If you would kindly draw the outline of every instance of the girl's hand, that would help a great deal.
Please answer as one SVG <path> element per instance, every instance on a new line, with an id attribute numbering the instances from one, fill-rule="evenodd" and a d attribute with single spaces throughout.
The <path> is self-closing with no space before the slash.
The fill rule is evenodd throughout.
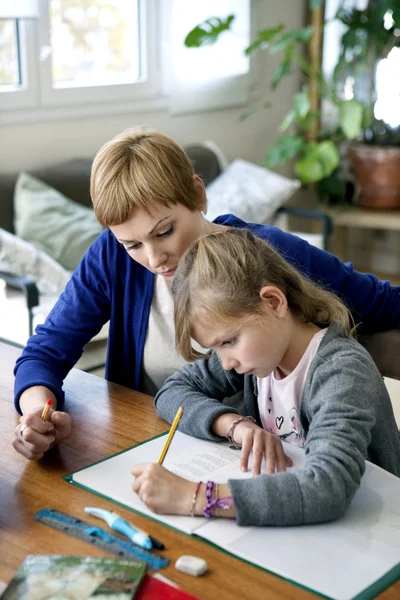
<path id="1" fill-rule="evenodd" d="M 240 466 L 243 471 L 247 471 L 249 458 L 252 450 L 252 476 L 260 475 L 261 469 L 262 459 L 265 458 L 265 473 L 270 474 L 286 471 L 286 467 L 292 466 L 293 462 L 284 452 L 281 440 L 276 436 L 266 431 L 255 424 L 248 420 L 243 420 L 235 427 L 234 434 L 234 438 L 236 442 L 242 445 Z"/>
<path id="2" fill-rule="evenodd" d="M 154 463 L 136 465 L 130 470 L 135 478 L 132 488 L 139 496 L 149 509 L 156 513 L 184 515 L 190 514 L 191 502 L 195 488 L 195 484 L 174 474 L 158 464 Z"/>
<path id="3" fill-rule="evenodd" d="M 71 430 L 71 417 L 67 413 L 51 410 L 48 421 L 42 421 L 41 416 L 43 409 L 43 405 L 34 409 L 20 418 L 20 422 L 15 431 L 15 437 L 13 441 L 13 448 L 22 455 L 30 460 L 37 460 L 43 457 L 44 453 L 57 444 L 63 441 L 69 434 Z"/>

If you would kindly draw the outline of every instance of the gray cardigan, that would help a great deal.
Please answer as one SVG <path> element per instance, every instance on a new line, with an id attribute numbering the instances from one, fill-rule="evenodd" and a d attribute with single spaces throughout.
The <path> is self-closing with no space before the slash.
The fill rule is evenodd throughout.
<path id="1" fill-rule="evenodd" d="M 390 399 L 383 381 L 372 359 L 365 349 L 352 338 L 343 337 L 335 326 L 330 326 L 310 366 L 300 405 L 300 421 L 306 437 L 305 451 L 306 461 L 304 468 L 271 475 L 264 474 L 250 479 L 229 481 L 239 525 L 272 525 L 279 526 L 309 524 L 334 520 L 344 514 L 360 484 L 367 459 L 400 477 L 400 440 Z M 217 354 L 212 352 L 209 360 L 201 360 L 170 376 L 155 398 L 155 404 L 158 415 L 171 424 L 180 404 L 185 409 L 179 425 L 179 430 L 196 437 L 217 441 L 224 440 L 211 432 L 211 424 L 220 414 L 237 411 L 221 401 L 243 390 L 244 394 L 244 414 L 254 416 L 261 427 L 257 401 L 257 385 L 255 377 L 238 375 L 234 370 L 224 371 Z"/>

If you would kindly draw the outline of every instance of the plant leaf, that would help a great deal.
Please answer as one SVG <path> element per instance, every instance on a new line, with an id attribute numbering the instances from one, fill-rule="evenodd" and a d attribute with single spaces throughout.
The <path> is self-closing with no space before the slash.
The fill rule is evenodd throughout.
<path id="1" fill-rule="evenodd" d="M 317 156 L 311 153 L 310 155 L 299 160 L 294 164 L 294 170 L 296 174 L 300 179 L 303 184 L 307 184 L 321 180 L 324 177 L 323 168 Z"/>
<path id="2" fill-rule="evenodd" d="M 340 156 L 337 147 L 334 142 L 330 140 L 326 140 L 316 145 L 315 151 L 319 159 L 323 166 L 324 177 L 328 177 L 335 170 L 338 165 L 340 161 Z"/>
<path id="3" fill-rule="evenodd" d="M 336 146 L 332 141 L 327 140 L 320 143 L 311 145 L 306 150 L 305 156 L 296 162 L 294 166 L 295 172 L 301 180 L 303 184 L 320 181 L 322 179 L 331 175 L 338 165 L 340 160 L 339 153 Z"/>
<path id="4" fill-rule="evenodd" d="M 300 152 L 301 152 L 305 144 L 302 138 L 298 136 L 284 134 L 280 136 L 275 144 L 269 150 L 264 158 L 263 165 L 267 167 L 273 167 L 287 162 Z"/>
<path id="5" fill-rule="evenodd" d="M 292 73 L 292 66 L 293 48 L 294 47 L 290 46 L 285 49 L 284 57 L 282 61 L 275 68 L 272 76 L 271 87 L 275 90 L 282 78 Z"/>
<path id="6" fill-rule="evenodd" d="M 341 128 L 345 136 L 349 139 L 354 139 L 361 130 L 363 122 L 364 112 L 364 107 L 361 103 L 354 99 L 340 103 L 339 107 L 340 123 Z"/>
<path id="7" fill-rule="evenodd" d="M 185 47 L 196 48 L 215 43 L 223 32 L 229 30 L 236 16 L 232 14 L 225 18 L 211 17 L 201 23 L 192 29 L 187 35 L 184 41 Z"/>
<path id="8" fill-rule="evenodd" d="M 287 114 L 279 127 L 280 131 L 286 131 L 292 125 L 297 121 L 301 124 L 306 118 L 309 112 L 311 107 L 309 97 L 308 88 L 305 86 L 303 90 L 295 94 L 293 101 L 293 107 Z"/>
<path id="9" fill-rule="evenodd" d="M 284 33 L 272 44 L 270 49 L 272 54 L 288 47 L 295 43 L 304 43 L 309 41 L 311 37 L 313 30 L 313 26 L 311 25 L 304 28 L 296 30 L 290 30 Z"/>
<path id="10" fill-rule="evenodd" d="M 279 128 L 280 131 L 286 131 L 295 121 L 297 117 L 297 112 L 293 109 L 291 109 L 284 118 Z"/>
<path id="11" fill-rule="evenodd" d="M 284 29 L 284 25 L 281 24 L 271 28 L 259 31 L 256 40 L 245 49 L 245 54 L 248 56 L 255 52 L 257 50 L 264 47 L 270 43 L 272 39 Z"/>
<path id="12" fill-rule="evenodd" d="M 294 99 L 294 108 L 298 117 L 303 120 L 308 114 L 310 110 L 311 106 L 309 96 L 309 92 L 306 86 L 302 91 L 295 94 Z"/>

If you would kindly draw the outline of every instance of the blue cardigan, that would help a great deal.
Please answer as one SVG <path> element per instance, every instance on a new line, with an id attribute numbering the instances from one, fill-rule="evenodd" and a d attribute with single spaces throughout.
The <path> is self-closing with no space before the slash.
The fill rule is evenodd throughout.
<path id="1" fill-rule="evenodd" d="M 63 405 L 64 399 L 62 384 L 68 373 L 82 355 L 84 346 L 97 334 L 105 323 L 110 320 L 105 377 L 111 381 L 135 389 L 140 389 L 143 352 L 154 286 L 154 275 L 132 259 L 107 228 L 88 250 L 44 324 L 37 326 L 35 335 L 30 338 L 15 366 L 15 406 L 19 413 L 19 398 L 23 391 L 32 386 L 41 385 L 52 390 L 58 400 L 58 409 Z M 357 323 L 362 322 L 366 331 L 381 330 L 400 327 L 400 288 L 390 286 L 389 281 L 380 281 L 373 275 L 356 272 L 350 263 L 344 264 L 335 256 L 309 245 L 306 241 L 273 227 L 246 223 L 231 214 L 216 218 L 216 223 L 237 227 L 247 227 L 257 235 L 271 243 L 285 258 L 305 274 L 337 294 L 348 304 Z"/>

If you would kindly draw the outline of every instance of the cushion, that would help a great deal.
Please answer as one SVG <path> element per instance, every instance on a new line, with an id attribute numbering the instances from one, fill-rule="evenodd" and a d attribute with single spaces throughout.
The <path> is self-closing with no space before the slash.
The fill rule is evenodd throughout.
<path id="1" fill-rule="evenodd" d="M 31 244 L 0 228 L 0 270 L 20 276 L 27 277 L 35 281 L 38 288 L 41 294 L 58 294 L 62 292 L 71 274 L 48 255 L 40 251 Z"/>
<path id="2" fill-rule="evenodd" d="M 69 271 L 74 270 L 91 244 L 102 231 L 102 227 L 97 221 L 92 209 L 83 206 L 69 199 L 50 186 L 26 173 L 21 173 L 17 180 L 14 193 L 14 228 L 17 236 L 31 243 L 40 250 L 45 252 Z"/>
<path id="3" fill-rule="evenodd" d="M 284 204 L 301 185 L 300 180 L 293 180 L 272 172 L 267 169 L 241 159 L 237 159 L 228 166 L 225 171 L 207 186 L 208 207 L 207 216 L 211 221 L 221 214 L 231 213 L 240 218 L 250 222 L 257 222 L 265 224 L 271 223 L 278 208 Z"/>

